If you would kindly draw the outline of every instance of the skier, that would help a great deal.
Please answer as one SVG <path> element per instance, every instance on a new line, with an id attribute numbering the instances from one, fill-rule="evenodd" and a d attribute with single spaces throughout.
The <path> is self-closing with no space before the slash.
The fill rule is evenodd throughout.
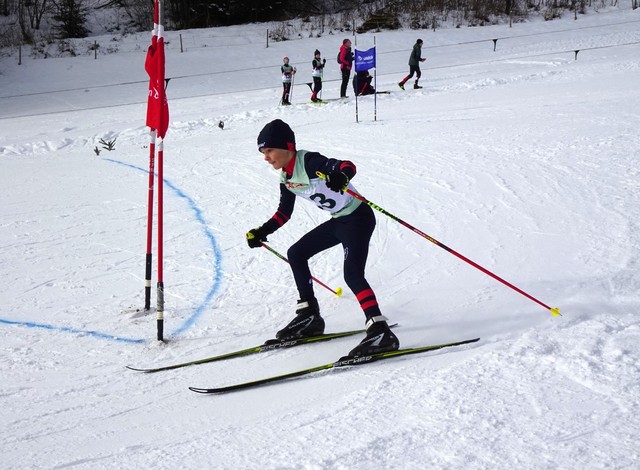
<path id="1" fill-rule="evenodd" d="M 289 58 L 284 56 L 283 60 L 283 64 L 281 67 L 282 78 L 283 84 L 283 91 L 281 103 L 284 105 L 289 105 L 291 104 L 289 100 L 290 97 L 293 78 L 296 72 L 296 68 L 290 65 L 289 64 Z"/>
<path id="2" fill-rule="evenodd" d="M 374 292 L 365 278 L 365 270 L 370 240 L 376 223 L 372 208 L 344 191 L 345 187 L 356 191 L 350 182 L 356 174 L 356 167 L 352 162 L 325 157 L 319 153 L 296 149 L 295 135 L 289 125 L 277 118 L 266 125 L 259 134 L 257 141 L 259 151 L 264 154 L 264 160 L 280 172 L 280 201 L 276 213 L 260 227 L 249 230 L 246 235 L 249 248 L 261 247 L 269 235 L 288 222 L 293 212 L 296 196 L 309 200 L 322 209 L 330 212 L 332 217 L 309 232 L 290 247 L 287 253 L 300 298 L 297 303 L 295 318 L 276 334 L 276 339 L 285 340 L 323 334 L 325 325 L 314 292 L 308 261 L 313 256 L 331 247 L 342 244 L 344 255 L 344 279 L 357 298 L 366 318 L 366 337 L 348 355 L 355 357 L 399 349 L 399 342 L 381 312 Z M 318 176 L 318 171 L 325 176 L 325 180 Z"/>
<path id="3" fill-rule="evenodd" d="M 321 55 L 320 51 L 316 49 L 314 53 L 314 58 L 312 62 L 312 66 L 313 70 L 312 74 L 313 80 L 313 88 L 311 98 L 313 102 L 321 101 L 318 97 L 319 92 L 322 90 L 322 82 L 323 70 L 326 63 L 326 59 L 321 59 Z"/>
<path id="4" fill-rule="evenodd" d="M 348 84 L 354 58 L 353 53 L 351 50 L 351 42 L 348 38 L 344 39 L 338 55 L 338 61 L 340 66 L 342 77 L 340 96 L 342 98 L 347 98 L 346 92 Z"/>
<path id="5" fill-rule="evenodd" d="M 421 57 L 421 50 L 423 42 L 423 39 L 418 39 L 413 47 L 409 60 L 408 64 L 410 67 L 410 73 L 400 82 L 398 84 L 401 89 L 404 90 L 404 86 L 407 81 L 413 77 L 414 73 L 416 74 L 416 79 L 414 85 L 414 89 L 420 89 L 423 87 L 418 85 L 418 82 L 421 76 L 421 72 L 419 64 L 420 62 L 424 62 L 426 59 Z"/>

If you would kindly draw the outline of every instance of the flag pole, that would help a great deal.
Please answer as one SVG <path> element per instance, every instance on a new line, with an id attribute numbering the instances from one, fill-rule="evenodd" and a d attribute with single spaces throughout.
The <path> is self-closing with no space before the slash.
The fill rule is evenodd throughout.
<path id="1" fill-rule="evenodd" d="M 157 308 L 156 312 L 157 326 L 157 341 L 164 341 L 164 291 L 163 268 L 163 214 L 164 164 L 163 160 L 164 140 L 165 132 L 159 134 L 160 139 L 158 145 L 158 259 L 157 274 L 158 278 L 157 285 Z M 158 34 L 159 50 L 162 54 L 162 60 L 158 62 L 158 86 L 163 90 L 161 107 L 166 100 L 165 85 L 165 74 L 164 51 L 163 28 L 161 20 L 162 12 L 160 0 L 156 0 L 158 24 Z M 166 126 L 164 129 L 166 133 Z"/>
<path id="2" fill-rule="evenodd" d="M 157 285 L 157 308 L 156 312 L 157 324 L 157 340 L 164 341 L 163 333 L 164 327 L 164 293 L 163 270 L 163 181 L 163 149 L 164 139 L 160 138 L 158 145 L 158 259 L 157 274 L 158 278 Z"/>
<path id="3" fill-rule="evenodd" d="M 155 148 L 157 133 L 157 128 L 156 123 L 151 121 L 149 117 L 151 112 L 149 103 L 148 102 L 147 115 L 147 124 L 150 128 L 149 163 L 147 209 L 147 227 L 144 288 L 144 310 L 149 311 L 151 307 L 152 264 L 153 212 L 155 168 Z M 157 6 L 154 6 L 153 28 L 152 32 L 151 45 L 147 53 L 147 57 L 145 63 L 145 69 L 152 66 L 151 57 L 157 46 L 158 25 L 157 10 Z M 149 85 L 149 96 L 152 96 L 152 78 Z"/>
<path id="4" fill-rule="evenodd" d="M 377 59 L 376 62 L 376 67 L 374 67 L 374 82 L 375 86 L 374 97 L 374 121 L 377 121 Z M 374 42 L 374 51 L 376 47 L 376 39 L 375 34 L 373 38 Z"/>
<path id="5" fill-rule="evenodd" d="M 150 132 L 149 170 L 148 179 L 148 193 L 147 230 L 146 250 L 145 267 L 145 280 L 144 285 L 145 294 L 144 311 L 150 311 L 151 293 L 152 265 L 152 244 L 153 222 L 154 181 L 155 176 L 154 171 L 156 129 L 151 129 Z"/>
<path id="6" fill-rule="evenodd" d="M 359 123 L 358 102 L 358 95 L 359 85 L 357 77 L 357 72 L 355 72 L 355 74 L 354 78 L 356 86 L 354 87 L 355 101 L 355 111 L 356 123 Z"/>
<path id="7" fill-rule="evenodd" d="M 157 306 L 156 310 L 157 326 L 157 339 L 163 342 L 164 318 L 163 244 L 163 157 L 164 141 L 169 121 L 169 111 L 166 97 L 165 60 L 163 35 L 164 31 L 161 22 L 161 9 L 160 0 L 154 0 L 154 26 L 151 43 L 148 49 L 144 67 L 150 78 L 148 94 L 146 125 L 151 129 L 150 162 L 148 198 L 147 256 L 146 261 L 145 290 L 145 305 L 150 305 L 151 275 L 151 265 L 154 177 L 154 167 L 157 163 L 158 179 L 158 252 L 157 269 L 158 273 L 157 290 Z"/>

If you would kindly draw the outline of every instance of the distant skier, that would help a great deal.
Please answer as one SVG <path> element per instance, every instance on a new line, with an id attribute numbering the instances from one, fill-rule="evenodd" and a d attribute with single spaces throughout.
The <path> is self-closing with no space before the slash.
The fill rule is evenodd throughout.
<path id="1" fill-rule="evenodd" d="M 374 292 L 365 278 L 365 267 L 368 255 L 370 241 L 376 222 L 372 208 L 346 192 L 345 188 L 356 191 L 350 182 L 356 174 L 356 167 L 352 162 L 325 157 L 319 153 L 296 149 L 295 135 L 289 125 L 278 119 L 267 124 L 258 135 L 258 149 L 264 156 L 264 160 L 280 173 L 280 201 L 276 213 L 260 227 L 248 231 L 246 236 L 249 247 L 257 248 L 267 241 L 267 237 L 288 222 L 293 212 L 297 195 L 312 202 L 319 208 L 330 212 L 331 218 L 317 226 L 290 247 L 287 254 L 300 299 L 297 304 L 295 318 L 275 335 L 278 340 L 286 340 L 323 334 L 325 326 L 314 291 L 308 261 L 314 255 L 342 243 L 344 258 L 343 265 L 345 281 L 359 302 L 366 318 L 366 337 L 350 352 L 349 356 L 363 356 L 381 352 L 398 350 L 399 342 L 381 312 Z M 326 175 L 325 180 L 319 177 L 318 172 Z"/>
<path id="2" fill-rule="evenodd" d="M 409 60 L 408 64 L 410 67 L 410 73 L 398 84 L 401 89 L 404 90 L 404 86 L 407 81 L 413 77 L 414 73 L 416 74 L 416 79 L 414 85 L 414 89 L 419 89 L 423 88 L 417 84 L 421 76 L 421 72 L 419 64 L 420 62 L 424 62 L 426 59 L 421 57 L 421 50 L 423 43 L 423 39 L 418 39 L 413 47 Z"/>
<path id="3" fill-rule="evenodd" d="M 289 105 L 292 103 L 290 101 L 291 89 L 294 75 L 296 74 L 296 68 L 290 65 L 289 64 L 289 58 L 284 56 L 283 60 L 283 64 L 281 68 L 283 87 L 283 92 L 281 102 L 284 105 Z"/>
<path id="4" fill-rule="evenodd" d="M 320 51 L 316 49 L 314 53 L 314 58 L 312 62 L 312 67 L 313 87 L 312 91 L 311 100 L 315 102 L 320 100 L 318 97 L 319 92 L 322 90 L 322 84 L 323 70 L 326 63 L 326 59 L 321 59 L 321 55 Z"/>

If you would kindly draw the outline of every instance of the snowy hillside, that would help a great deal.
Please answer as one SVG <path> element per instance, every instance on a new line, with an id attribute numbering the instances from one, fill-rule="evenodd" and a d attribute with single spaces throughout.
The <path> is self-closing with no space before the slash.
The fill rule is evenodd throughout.
<path id="1" fill-rule="evenodd" d="M 0 293 L 0 468 L 137 469 L 141 468 L 290 469 L 639 469 L 640 325 L 640 10 L 609 10 L 551 22 L 431 31 L 404 31 L 375 33 L 378 54 L 377 89 L 392 91 L 376 98 L 358 99 L 359 123 L 355 119 L 355 99 L 339 100 L 336 52 L 343 37 L 329 36 L 264 45 L 264 25 L 166 33 L 171 121 L 165 144 L 165 255 L 166 345 L 155 341 L 155 315 L 142 313 L 149 131 L 145 126 L 147 79 L 143 66 L 149 34 L 120 38 L 117 53 L 44 60 L 0 58 L 0 271 L 3 287 Z M 371 245 L 367 275 L 404 348 L 481 336 L 479 343 L 219 396 L 198 396 L 186 388 L 222 386 L 331 362 L 348 352 L 360 339 L 355 337 L 153 374 L 128 371 L 125 365 L 152 366 L 199 359 L 261 344 L 292 318 L 297 297 L 288 265 L 266 250 L 247 248 L 244 232 L 265 222 L 278 206 L 278 176 L 255 149 L 258 130 L 275 117 L 287 121 L 296 132 L 298 147 L 353 161 L 359 169 L 353 184 L 371 201 L 560 311 L 560 318 L 380 213 Z M 363 327 L 364 315 L 342 279 L 340 248 L 334 248 L 312 259 L 312 273 L 328 285 L 346 290 L 340 299 L 319 286 L 316 291 L 329 332 Z M 281 253 L 326 216 L 306 201 L 298 201 L 292 220 L 268 240 Z M 408 54 L 418 36 L 425 40 L 422 89 L 401 91 L 396 84 L 406 75 Z M 309 104 L 310 61 L 316 47 L 328 59 L 322 105 Z M 285 54 L 298 69 L 291 107 L 279 107 L 281 59 Z M 373 33 L 357 37 L 358 49 L 372 47 Z M 115 141 L 115 151 L 105 150 L 99 140 Z"/>

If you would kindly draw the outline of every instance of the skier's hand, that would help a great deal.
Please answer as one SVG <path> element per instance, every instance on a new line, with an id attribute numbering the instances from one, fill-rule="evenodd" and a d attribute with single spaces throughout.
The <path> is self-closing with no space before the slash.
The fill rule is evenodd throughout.
<path id="1" fill-rule="evenodd" d="M 324 58 L 322 63 L 323 63 L 324 66 L 326 63 L 326 58 Z"/>
<path id="2" fill-rule="evenodd" d="M 326 175 L 326 183 L 327 187 L 333 191 L 343 193 L 349 181 L 347 175 L 342 172 L 336 171 L 332 171 Z"/>
<path id="3" fill-rule="evenodd" d="M 266 234 L 263 232 L 261 227 L 249 230 L 246 234 L 246 238 L 249 248 L 258 248 L 262 246 L 262 242 L 267 242 Z"/>
<path id="4" fill-rule="evenodd" d="M 422 62 L 426 61 L 426 58 L 421 58 L 420 61 Z"/>

